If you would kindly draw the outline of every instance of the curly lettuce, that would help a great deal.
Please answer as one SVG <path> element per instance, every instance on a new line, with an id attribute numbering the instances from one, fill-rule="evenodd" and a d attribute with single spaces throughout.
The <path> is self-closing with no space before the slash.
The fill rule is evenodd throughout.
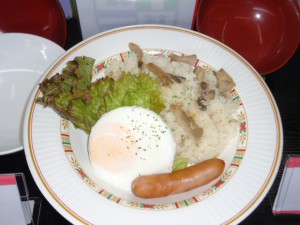
<path id="1" fill-rule="evenodd" d="M 160 83 L 145 73 L 140 73 L 138 76 L 130 73 L 125 73 L 116 81 L 109 77 L 105 77 L 92 83 L 92 72 L 95 60 L 89 57 L 75 57 L 74 60 L 68 62 L 61 74 L 57 74 L 50 78 L 43 81 L 39 86 L 43 96 L 36 100 L 45 106 L 52 107 L 61 116 L 72 122 L 74 126 L 83 130 L 89 135 L 91 129 L 100 117 L 105 113 L 122 106 L 140 106 L 154 111 L 159 114 L 165 107 L 164 102 L 160 95 Z"/>

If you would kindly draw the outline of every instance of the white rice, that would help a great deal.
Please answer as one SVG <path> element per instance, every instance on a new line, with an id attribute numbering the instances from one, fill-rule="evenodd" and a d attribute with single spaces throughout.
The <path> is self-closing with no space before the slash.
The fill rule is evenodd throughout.
<path id="1" fill-rule="evenodd" d="M 213 72 L 205 72 L 204 77 L 204 81 L 209 84 L 209 89 L 216 91 L 214 99 L 208 102 L 207 111 L 200 111 L 197 100 L 200 95 L 200 83 L 193 72 L 194 67 L 185 63 L 170 61 L 169 57 L 152 56 L 145 53 L 143 59 L 144 65 L 151 62 L 157 65 L 167 73 L 187 78 L 180 83 L 173 82 L 169 87 L 162 86 L 162 96 L 165 100 L 166 108 L 159 114 L 168 125 L 172 132 L 176 143 L 176 157 L 180 157 L 189 158 L 189 163 L 196 163 L 210 158 L 217 157 L 224 149 L 230 140 L 238 135 L 239 124 L 234 115 L 238 107 L 236 102 L 220 93 L 217 87 L 217 80 Z M 184 128 L 178 124 L 173 113 L 170 108 L 171 103 L 181 103 L 183 110 L 193 117 L 197 125 L 203 129 L 204 133 L 199 142 L 194 141 L 188 134 Z M 106 69 L 105 74 L 111 76 L 116 79 L 124 72 L 128 72 L 139 75 L 140 70 L 137 63 L 137 58 L 135 53 L 131 53 L 123 62 L 117 60 L 113 61 L 110 67 Z M 158 77 L 144 67 L 141 70 L 146 72 L 154 78 Z"/>

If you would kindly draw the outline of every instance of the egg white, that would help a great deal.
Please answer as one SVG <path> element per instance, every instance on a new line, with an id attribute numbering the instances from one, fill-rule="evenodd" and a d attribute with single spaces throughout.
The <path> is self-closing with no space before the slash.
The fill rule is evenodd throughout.
<path id="1" fill-rule="evenodd" d="M 171 172 L 176 149 L 176 145 L 170 130 L 167 125 L 158 114 L 145 108 L 133 106 L 134 107 L 121 107 L 104 114 L 97 122 L 92 129 L 90 134 L 88 147 L 91 164 L 100 180 L 106 184 L 103 186 L 110 186 L 114 189 L 118 189 L 124 193 L 131 193 L 131 184 L 134 179 L 140 175 L 153 174 Z"/>

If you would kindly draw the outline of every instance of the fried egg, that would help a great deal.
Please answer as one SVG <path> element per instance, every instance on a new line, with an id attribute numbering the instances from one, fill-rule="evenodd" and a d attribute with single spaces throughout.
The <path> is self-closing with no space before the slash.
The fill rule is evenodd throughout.
<path id="1" fill-rule="evenodd" d="M 89 139 L 88 147 L 91 164 L 96 174 L 105 185 L 120 189 L 122 192 L 131 193 L 131 184 L 134 179 L 141 175 L 164 173 L 171 172 L 176 149 L 176 145 L 170 130 L 167 125 L 158 114 L 150 110 L 140 107 L 132 106 L 134 107 L 121 107 L 104 114 L 95 124 L 91 131 Z"/>

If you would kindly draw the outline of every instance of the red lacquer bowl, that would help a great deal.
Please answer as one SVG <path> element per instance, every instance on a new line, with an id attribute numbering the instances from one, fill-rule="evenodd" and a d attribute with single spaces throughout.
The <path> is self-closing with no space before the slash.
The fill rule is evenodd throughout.
<path id="1" fill-rule="evenodd" d="M 200 0 L 196 20 L 196 27 L 198 31 L 214 38 L 224 43 L 243 56 L 262 76 L 273 72 L 283 66 L 292 56 L 298 47 L 300 39 L 300 11 L 296 0 L 239 0 Z"/>
<path id="2" fill-rule="evenodd" d="M 66 18 L 65 17 L 64 12 L 58 0 L 0 0 L 0 32 L 5 33 L 13 32 L 33 34 L 46 38 L 56 43 L 62 47 L 64 47 L 66 42 L 67 32 Z"/>

